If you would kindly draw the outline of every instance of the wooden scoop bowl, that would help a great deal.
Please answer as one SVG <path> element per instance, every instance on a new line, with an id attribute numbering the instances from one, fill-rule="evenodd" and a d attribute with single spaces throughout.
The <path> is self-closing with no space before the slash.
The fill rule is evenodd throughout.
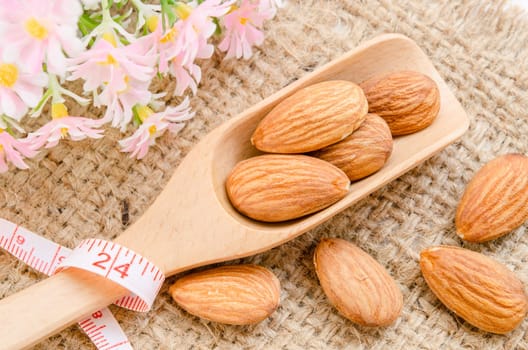
<path id="1" fill-rule="evenodd" d="M 146 213 L 117 238 L 117 242 L 134 250 L 157 264 L 168 276 L 198 266 L 252 255 L 282 244 L 315 227 L 435 154 L 460 137 L 468 127 L 469 120 L 464 111 L 423 51 L 410 39 L 402 35 L 388 34 L 373 39 L 288 86 L 215 129 L 196 145 L 183 161 L 162 192 Z M 435 122 L 423 131 L 396 139 L 392 156 L 382 170 L 371 176 L 353 184 L 348 196 L 324 210 L 301 219 L 273 224 L 257 222 L 240 215 L 230 204 L 225 193 L 224 184 L 227 175 L 236 163 L 258 153 L 250 144 L 250 137 L 258 122 L 278 103 L 299 89 L 318 82 L 335 79 L 349 80 L 358 83 L 376 74 L 403 69 L 423 72 L 436 81 L 441 93 L 441 109 Z M 94 311 L 110 304 L 127 293 L 122 287 L 93 274 L 70 268 L 0 301 L 0 315 L 4 316 L 0 333 L 0 349 L 14 349 L 30 346 L 72 324 Z"/>

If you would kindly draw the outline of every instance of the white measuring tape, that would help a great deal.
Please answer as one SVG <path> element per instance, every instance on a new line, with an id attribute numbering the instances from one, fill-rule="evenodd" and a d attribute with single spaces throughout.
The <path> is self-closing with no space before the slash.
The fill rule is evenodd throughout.
<path id="1" fill-rule="evenodd" d="M 0 219 L 0 247 L 4 249 L 36 270 L 49 276 L 70 267 L 75 267 L 89 271 L 114 281 L 129 290 L 131 294 L 118 300 L 115 304 L 132 310 L 145 312 L 149 310 L 164 280 L 164 273 L 145 258 L 127 248 L 114 243 L 98 239 L 90 239 L 82 241 L 73 251 L 6 220 Z M 94 312 L 89 318 L 79 322 L 80 327 L 89 337 L 98 349 L 105 350 L 119 350 L 132 349 L 126 336 L 108 308 Z"/>

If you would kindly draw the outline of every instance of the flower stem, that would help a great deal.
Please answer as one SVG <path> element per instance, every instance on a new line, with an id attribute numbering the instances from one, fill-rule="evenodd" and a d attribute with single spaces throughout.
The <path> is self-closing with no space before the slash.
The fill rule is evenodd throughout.
<path id="1" fill-rule="evenodd" d="M 110 12 L 110 7 L 108 3 L 108 0 L 101 0 L 102 10 L 103 22 L 108 22 L 112 21 L 112 18 Z"/>
<path id="2" fill-rule="evenodd" d="M 61 92 L 62 89 L 55 74 L 49 74 L 49 85 L 48 89 L 51 90 L 52 102 L 53 103 L 60 103 L 64 102 Z"/>

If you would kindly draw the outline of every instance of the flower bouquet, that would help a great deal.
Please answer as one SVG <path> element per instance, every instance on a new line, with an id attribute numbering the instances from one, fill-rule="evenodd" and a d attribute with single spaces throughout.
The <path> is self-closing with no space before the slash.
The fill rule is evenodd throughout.
<path id="1" fill-rule="evenodd" d="M 54 147 L 63 139 L 79 140 L 104 137 L 104 126 L 108 124 L 124 133 L 133 130 L 131 135 L 119 141 L 121 149 L 137 159 L 143 158 L 157 138 L 167 130 L 176 134 L 194 114 L 191 109 L 188 94 L 195 94 L 202 75 L 197 60 L 212 58 L 216 42 L 220 51 L 226 52 L 225 58 L 249 58 L 252 54 L 252 46 L 261 44 L 264 38 L 262 31 L 264 22 L 274 17 L 284 0 L 194 0 L 189 2 L 161 0 L 159 4 L 144 3 L 140 0 L 49 0 L 0 0 L 0 172 L 8 171 L 10 163 L 21 169 L 29 168 L 24 160 L 35 156 L 41 149 Z M 152 80 L 157 76 L 170 76 L 177 82 L 173 94 L 181 97 L 179 106 L 164 106 L 160 99 L 167 93 L 153 93 L 150 89 Z M 92 104 L 101 109 L 101 118 L 95 119 L 69 114 L 70 103 L 83 105 Z M 27 130 L 23 119 L 40 116 L 46 104 L 51 103 L 45 124 L 36 130 Z M 69 82 L 82 80 L 82 93 L 71 91 Z"/>

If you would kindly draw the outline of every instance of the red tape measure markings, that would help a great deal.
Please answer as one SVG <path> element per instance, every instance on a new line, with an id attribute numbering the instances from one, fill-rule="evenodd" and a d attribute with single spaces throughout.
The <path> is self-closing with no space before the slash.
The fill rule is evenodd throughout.
<path id="1" fill-rule="evenodd" d="M 61 270 L 68 267 L 75 267 L 89 271 L 109 279 L 121 285 L 129 290 L 132 294 L 122 298 L 114 304 L 136 311 L 140 311 L 144 312 L 149 310 L 164 280 L 164 275 L 162 271 L 148 260 L 131 250 L 116 243 L 109 242 L 98 239 L 90 239 L 80 243 L 74 250 L 60 265 L 57 271 Z"/>
<path id="2" fill-rule="evenodd" d="M 68 249 L 31 232 L 6 220 L 0 219 L 0 247 L 1 247 L 33 268 L 47 275 L 53 274 L 58 266 L 72 251 Z M 98 349 L 103 350 L 115 349 L 116 350 L 130 350 L 132 349 L 126 336 L 108 308 L 106 308 L 95 312 L 88 318 L 80 322 L 79 325 L 88 336 Z M 96 331 L 92 327 L 98 327 Z"/>

